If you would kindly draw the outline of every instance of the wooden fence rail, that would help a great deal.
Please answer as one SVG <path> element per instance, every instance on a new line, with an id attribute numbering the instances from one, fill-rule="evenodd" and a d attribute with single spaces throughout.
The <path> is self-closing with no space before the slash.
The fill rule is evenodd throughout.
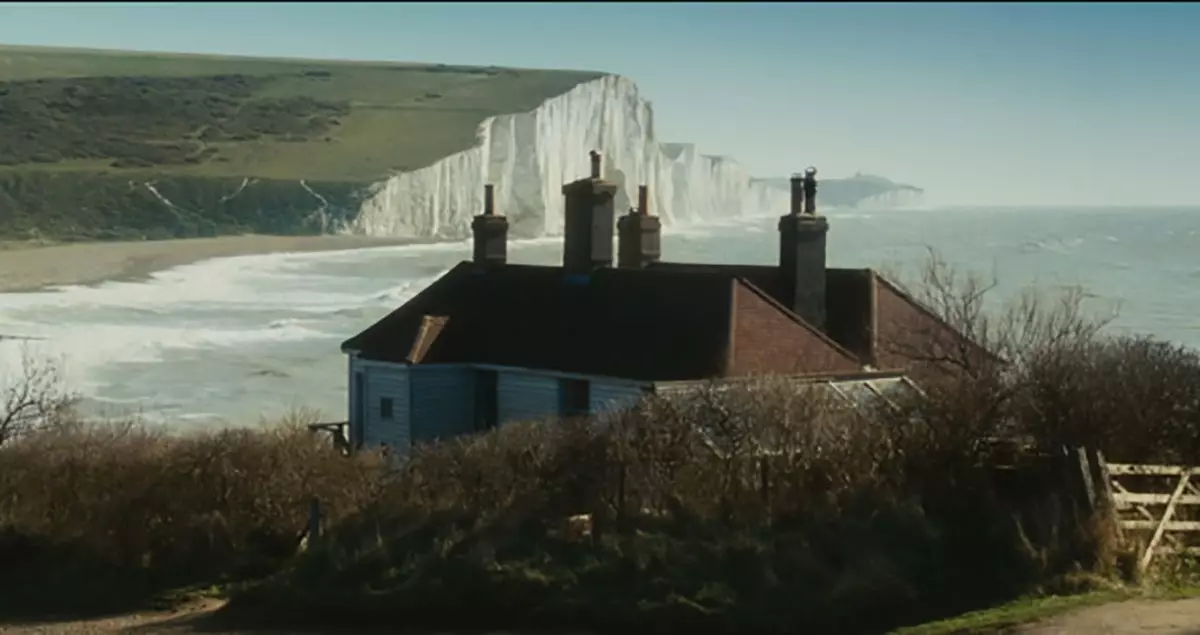
<path id="1" fill-rule="evenodd" d="M 1192 480 L 1192 476 L 1200 473 L 1200 467 L 1104 463 L 1102 457 L 1098 462 L 1105 479 L 1106 493 L 1121 532 L 1152 532 L 1137 563 L 1142 572 L 1148 567 L 1157 553 L 1164 550 L 1177 553 L 1200 554 L 1200 544 L 1196 544 L 1200 525 L 1197 514 L 1183 511 L 1200 510 L 1200 487 Z M 1134 491 L 1139 487 L 1156 489 L 1161 491 Z"/>

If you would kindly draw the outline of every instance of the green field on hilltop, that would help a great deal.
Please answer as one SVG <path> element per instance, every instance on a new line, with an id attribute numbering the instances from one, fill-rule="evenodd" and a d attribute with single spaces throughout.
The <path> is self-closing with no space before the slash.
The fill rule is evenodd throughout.
<path id="1" fill-rule="evenodd" d="M 475 144 L 479 124 L 489 116 L 527 111 L 580 83 L 600 77 L 602 73 L 418 64 L 271 59 L 0 46 L 0 237 L 72 240 L 158 238 L 250 232 L 317 233 L 352 215 L 367 185 L 397 172 L 415 170 Z"/>
<path id="2" fill-rule="evenodd" d="M 112 170 L 151 168 L 177 174 L 352 181 L 376 180 L 392 172 L 417 169 L 474 144 L 478 124 L 491 115 L 531 110 L 548 98 L 600 75 L 595 73 L 426 65 L 314 61 L 0 47 L 0 163 L 7 169 Z"/>

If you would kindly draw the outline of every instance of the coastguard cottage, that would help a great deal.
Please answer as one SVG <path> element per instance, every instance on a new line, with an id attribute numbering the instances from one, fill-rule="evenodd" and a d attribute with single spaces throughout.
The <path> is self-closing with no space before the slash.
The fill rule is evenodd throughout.
<path id="1" fill-rule="evenodd" d="M 617 220 L 613 206 L 617 185 L 602 178 L 601 156 L 593 151 L 590 176 L 563 186 L 566 212 L 562 266 L 518 265 L 506 261 L 508 221 L 494 209 L 491 185 L 486 186 L 482 213 L 473 219 L 474 259 L 462 262 L 402 306 L 341 345 L 349 360 L 349 443 L 355 448 L 386 446 L 400 452 L 419 442 L 490 429 L 510 422 L 559 415 L 583 415 L 627 406 L 648 393 L 704 382 L 770 374 L 823 382 L 847 398 L 877 397 L 912 386 L 905 376 L 910 364 L 889 345 L 915 334 L 962 339 L 951 328 L 871 269 L 826 268 L 827 218 L 816 212 L 816 169 L 792 178 L 791 212 L 779 219 L 779 259 L 774 266 L 693 264 L 661 262 L 661 223 L 648 208 L 646 187 L 639 188 L 639 206 Z M 613 225 L 619 234 L 614 268 Z"/>

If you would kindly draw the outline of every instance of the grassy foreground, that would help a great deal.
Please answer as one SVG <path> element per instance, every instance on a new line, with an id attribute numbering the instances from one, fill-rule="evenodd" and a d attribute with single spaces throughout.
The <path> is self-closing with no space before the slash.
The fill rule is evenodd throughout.
<path id="1" fill-rule="evenodd" d="M 1154 600 L 1165 601 L 1200 597 L 1200 587 L 1165 585 L 1142 588 L 1118 588 L 1068 595 L 1035 596 L 1022 598 L 1005 604 L 919 625 L 897 629 L 890 635 L 992 635 L 1009 632 L 1015 627 L 1044 621 L 1091 607 L 1131 600 Z"/>
<path id="2" fill-rule="evenodd" d="M 1130 599 L 1142 595 L 1129 591 L 1100 591 L 1075 595 L 1023 598 L 1006 604 L 916 626 L 897 629 L 891 635 L 982 635 L 1003 632 L 1014 627 L 1044 620 L 1087 607 Z"/>

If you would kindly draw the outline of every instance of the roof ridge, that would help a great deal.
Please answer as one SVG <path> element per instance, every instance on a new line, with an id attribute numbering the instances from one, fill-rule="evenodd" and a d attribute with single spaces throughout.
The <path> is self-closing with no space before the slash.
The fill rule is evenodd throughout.
<path id="1" fill-rule="evenodd" d="M 445 280 L 451 280 L 466 268 L 472 266 L 472 262 L 463 260 L 451 267 L 443 274 L 400 305 L 356 335 L 342 342 L 340 346 L 341 351 L 345 353 L 353 351 L 355 346 L 360 345 L 363 338 L 368 337 L 375 329 L 384 330 L 390 326 L 395 316 L 421 300 L 437 293 L 440 286 L 446 284 Z"/>
<path id="2" fill-rule="evenodd" d="M 775 270 L 777 267 L 774 265 L 770 265 L 747 263 L 715 263 L 693 262 L 669 261 L 658 261 L 646 268 L 649 270 L 667 270 L 673 267 L 683 267 L 706 268 L 712 270 L 711 273 L 717 273 L 724 269 L 738 268 L 743 269 Z"/>

